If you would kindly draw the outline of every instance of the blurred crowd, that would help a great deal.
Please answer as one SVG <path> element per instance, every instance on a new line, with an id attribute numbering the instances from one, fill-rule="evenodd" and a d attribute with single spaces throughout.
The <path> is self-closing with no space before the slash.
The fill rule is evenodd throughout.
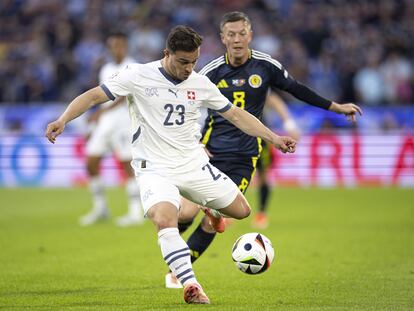
<path id="1" fill-rule="evenodd" d="M 219 36 L 219 20 L 226 11 L 238 10 L 246 12 L 252 18 L 254 37 L 252 47 L 270 54 L 284 65 L 292 76 L 329 98 L 339 101 L 355 101 L 371 105 L 414 104 L 414 0 L 357 1 L 353 0 L 301 0 L 110 0 L 1 0 L 0 5 L 0 102 L 68 101 L 80 92 L 97 85 L 98 69 L 109 59 L 105 47 L 105 38 L 111 31 L 124 31 L 129 35 L 130 55 L 141 63 L 161 58 L 166 35 L 172 26 L 179 24 L 190 25 L 204 36 L 199 67 L 224 52 Z"/>

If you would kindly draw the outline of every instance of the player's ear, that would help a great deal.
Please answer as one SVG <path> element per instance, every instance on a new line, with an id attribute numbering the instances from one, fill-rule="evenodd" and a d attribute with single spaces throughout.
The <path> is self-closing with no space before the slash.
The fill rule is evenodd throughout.
<path id="1" fill-rule="evenodd" d="M 165 57 L 169 57 L 170 53 L 168 49 L 164 49 L 163 52 Z"/>
<path id="2" fill-rule="evenodd" d="M 253 36 L 253 32 L 251 29 L 249 33 L 248 43 L 250 43 L 252 40 Z"/>
<path id="3" fill-rule="evenodd" d="M 224 36 L 223 32 L 220 32 L 220 37 L 223 44 L 225 44 L 224 37 Z"/>

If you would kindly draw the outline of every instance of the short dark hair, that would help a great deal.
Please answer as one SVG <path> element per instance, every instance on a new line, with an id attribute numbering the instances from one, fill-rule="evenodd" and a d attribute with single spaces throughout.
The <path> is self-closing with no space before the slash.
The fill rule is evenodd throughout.
<path id="1" fill-rule="evenodd" d="M 223 31 L 223 28 L 226 23 L 232 22 L 243 21 L 249 25 L 251 28 L 251 23 L 250 19 L 247 14 L 237 11 L 232 11 L 234 12 L 229 12 L 224 15 L 223 16 L 220 23 L 220 31 Z"/>
<path id="2" fill-rule="evenodd" d="M 194 30 L 191 27 L 180 25 L 173 28 L 170 32 L 167 38 L 166 45 L 166 49 L 174 53 L 178 51 L 192 52 L 199 48 L 203 40 L 201 36 Z"/>

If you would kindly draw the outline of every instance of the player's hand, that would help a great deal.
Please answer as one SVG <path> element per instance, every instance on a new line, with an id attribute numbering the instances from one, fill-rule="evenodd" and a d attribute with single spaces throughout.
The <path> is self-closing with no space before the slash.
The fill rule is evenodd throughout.
<path id="1" fill-rule="evenodd" d="M 333 102 L 330 108 L 330 110 L 335 112 L 339 114 L 344 114 L 350 122 L 355 123 L 356 121 L 356 116 L 358 112 L 360 116 L 361 115 L 363 114 L 362 110 L 360 107 L 353 103 L 340 104 Z"/>
<path id="2" fill-rule="evenodd" d="M 290 137 L 286 136 L 277 136 L 275 140 L 272 143 L 277 149 L 284 153 L 294 153 L 296 150 L 296 141 Z"/>
<path id="3" fill-rule="evenodd" d="M 50 142 L 54 144 L 56 140 L 56 137 L 60 135 L 64 130 L 65 126 L 65 123 L 59 119 L 48 124 L 45 135 Z"/>

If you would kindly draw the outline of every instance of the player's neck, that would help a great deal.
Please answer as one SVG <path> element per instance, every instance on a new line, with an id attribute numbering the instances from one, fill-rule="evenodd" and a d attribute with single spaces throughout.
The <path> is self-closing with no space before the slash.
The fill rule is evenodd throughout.
<path id="1" fill-rule="evenodd" d="M 116 64 L 118 65 L 122 63 L 126 57 L 121 57 L 123 58 L 115 58 L 113 59 Z"/>
<path id="2" fill-rule="evenodd" d="M 180 81 L 182 80 L 176 77 L 175 76 L 172 72 L 169 66 L 167 61 L 166 61 L 165 58 L 161 59 L 161 63 L 162 67 L 169 76 L 175 80 Z"/>
<path id="3" fill-rule="evenodd" d="M 241 57 L 235 57 L 229 54 L 227 54 L 228 56 L 228 60 L 231 66 L 236 67 L 238 67 L 246 63 L 249 58 L 249 56 L 247 53 L 245 56 Z"/>

